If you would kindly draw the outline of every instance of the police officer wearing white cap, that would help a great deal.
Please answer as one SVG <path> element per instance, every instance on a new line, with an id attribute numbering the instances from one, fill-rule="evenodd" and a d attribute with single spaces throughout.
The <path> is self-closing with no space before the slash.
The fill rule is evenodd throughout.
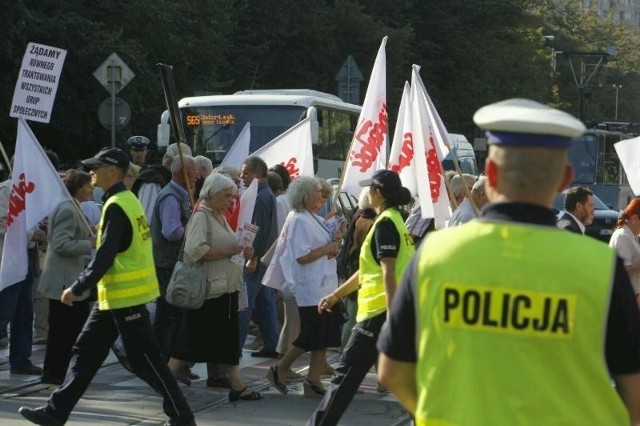
<path id="1" fill-rule="evenodd" d="M 572 140 L 586 130 L 581 122 L 568 114 L 530 100 L 512 99 L 483 107 L 473 116 L 476 124 L 487 131 L 489 151 L 485 167 L 487 195 L 490 201 L 478 220 L 428 235 L 413 260 L 393 301 L 390 317 L 377 344 L 381 352 L 378 372 L 381 380 L 415 417 L 416 424 L 502 425 L 577 424 L 619 425 L 640 422 L 640 316 L 624 265 L 612 249 L 597 241 L 557 229 L 551 208 L 555 195 L 569 185 L 574 174 L 566 156 Z"/>
<path id="2" fill-rule="evenodd" d="M 131 162 L 140 167 L 143 167 L 145 164 L 146 158 L 148 151 L 148 146 L 150 142 L 148 138 L 144 136 L 131 136 L 127 141 L 129 147 L 129 151 Z"/>

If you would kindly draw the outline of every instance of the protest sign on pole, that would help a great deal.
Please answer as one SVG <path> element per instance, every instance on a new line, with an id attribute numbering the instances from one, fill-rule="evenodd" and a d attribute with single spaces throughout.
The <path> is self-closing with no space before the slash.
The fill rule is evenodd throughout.
<path id="1" fill-rule="evenodd" d="M 417 195 L 417 182 L 413 130 L 411 123 L 410 98 L 412 89 L 407 81 L 405 85 L 399 109 L 394 137 L 389 156 L 388 169 L 398 173 L 402 183 L 410 192 L 413 196 Z"/>
<path id="2" fill-rule="evenodd" d="M 220 165 L 220 167 L 231 167 L 240 170 L 244 162 L 249 155 L 251 134 L 250 127 L 250 122 L 247 122 L 236 139 L 230 147 Z"/>
<path id="3" fill-rule="evenodd" d="M 10 110 L 10 116 L 27 120 L 49 123 L 61 73 L 67 51 L 66 50 L 34 43 L 29 43 L 26 50 L 19 73 Z"/>

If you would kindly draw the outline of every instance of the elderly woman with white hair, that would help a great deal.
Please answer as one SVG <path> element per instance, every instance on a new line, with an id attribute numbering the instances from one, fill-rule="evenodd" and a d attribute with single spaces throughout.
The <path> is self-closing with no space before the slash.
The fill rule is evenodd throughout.
<path id="1" fill-rule="evenodd" d="M 237 188 L 235 183 L 226 176 L 212 172 L 205 180 L 200 193 L 200 204 L 187 225 L 183 256 L 186 263 L 204 262 L 207 270 L 208 289 L 205 302 L 201 308 L 187 311 L 186 320 L 186 330 L 178 347 L 174 352 L 169 364 L 174 374 L 181 374 L 184 361 L 224 364 L 231 386 L 229 401 L 262 399 L 262 395 L 247 387 L 240 375 L 238 345 L 238 293 L 242 286 L 242 266 L 231 261 L 231 257 L 244 251 L 242 247 L 238 244 L 236 234 L 229 226 L 224 216 L 224 212 L 235 199 Z M 245 247 L 244 254 L 248 259 L 253 255 L 253 248 Z"/>
<path id="2" fill-rule="evenodd" d="M 308 374 L 303 384 L 305 396 L 323 396 L 325 391 L 319 378 L 326 363 L 326 348 L 340 345 L 340 319 L 337 313 L 326 315 L 320 315 L 317 308 L 319 301 L 337 288 L 338 280 L 335 256 L 339 248 L 340 234 L 333 235 L 332 231 L 325 226 L 323 219 L 315 213 L 323 206 L 325 200 L 322 196 L 320 183 L 317 179 L 310 177 L 299 177 L 289 186 L 288 193 L 293 212 L 288 218 L 281 238 L 285 238 L 284 251 L 279 260 L 285 280 L 284 287 L 292 291 L 296 298 L 300 319 L 300 332 L 292 347 L 268 372 L 267 379 L 282 393 L 287 393 L 285 372 L 289 370 L 293 362 L 304 352 L 311 351 Z"/>

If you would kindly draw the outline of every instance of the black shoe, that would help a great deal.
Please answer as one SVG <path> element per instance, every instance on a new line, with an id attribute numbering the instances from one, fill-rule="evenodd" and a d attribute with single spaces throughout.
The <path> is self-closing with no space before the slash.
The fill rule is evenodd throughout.
<path id="1" fill-rule="evenodd" d="M 164 422 L 164 426 L 197 426 L 195 420 L 185 424 L 182 424 L 172 420 L 171 420 Z"/>
<path id="2" fill-rule="evenodd" d="M 236 390 L 230 389 L 228 398 L 230 402 L 235 402 L 239 400 L 250 401 L 256 401 L 264 398 L 264 396 L 258 392 L 251 390 L 248 394 L 242 395 L 248 388 L 246 385 L 242 390 Z"/>
<path id="3" fill-rule="evenodd" d="M 197 374 L 193 373 L 190 367 L 185 367 L 187 375 L 190 380 L 196 380 L 200 379 L 200 376 Z"/>
<path id="4" fill-rule="evenodd" d="M 278 358 L 279 355 L 277 351 L 271 350 L 267 350 L 267 349 L 263 347 L 263 348 L 257 351 L 251 353 L 252 358 L 253 357 L 266 358 L 271 358 L 273 359 Z"/>
<path id="5" fill-rule="evenodd" d="M 61 421 L 57 419 L 47 412 L 45 407 L 41 407 L 34 409 L 29 408 L 24 406 L 19 408 L 18 412 L 26 419 L 31 422 L 35 424 L 47 426 L 62 426 L 65 422 Z"/>
<path id="6" fill-rule="evenodd" d="M 22 368 L 11 368 L 10 371 L 11 374 L 20 375 L 42 375 L 43 371 L 42 368 L 32 364 L 30 364 Z"/>

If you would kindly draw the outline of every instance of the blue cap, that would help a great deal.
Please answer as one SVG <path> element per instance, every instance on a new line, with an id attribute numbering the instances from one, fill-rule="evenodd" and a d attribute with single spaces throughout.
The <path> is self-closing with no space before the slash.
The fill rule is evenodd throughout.
<path id="1" fill-rule="evenodd" d="M 131 147 L 138 148 L 145 148 L 149 145 L 150 141 L 147 137 L 141 136 L 131 136 L 127 141 L 127 142 Z"/>
<path id="2" fill-rule="evenodd" d="M 490 144 L 508 146 L 522 146 L 567 149 L 570 145 L 572 140 L 582 135 L 586 129 L 583 123 L 568 113 L 558 110 L 528 99 L 510 99 L 482 107 L 474 115 L 473 119 L 477 126 L 486 130 L 487 137 Z"/>

